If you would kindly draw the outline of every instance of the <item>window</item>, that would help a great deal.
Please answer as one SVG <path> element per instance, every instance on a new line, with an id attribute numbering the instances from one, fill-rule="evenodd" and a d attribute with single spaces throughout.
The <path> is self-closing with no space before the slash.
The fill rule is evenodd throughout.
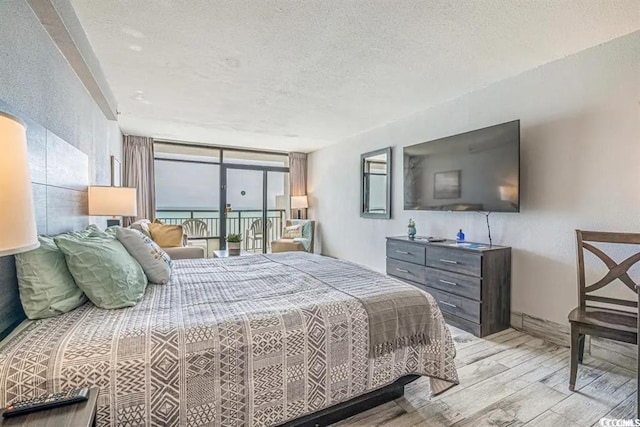
<path id="1" fill-rule="evenodd" d="M 246 234 L 256 220 L 265 220 L 270 226 L 268 235 L 260 238 L 261 242 L 252 245 L 253 249 L 261 251 L 269 246 L 269 242 L 279 236 L 289 210 L 288 154 L 274 153 L 164 142 L 155 142 L 156 217 L 165 223 L 183 225 L 193 243 L 199 238 L 206 241 L 209 254 L 219 247 L 222 235 L 232 232 Z M 206 234 L 193 235 L 188 225 L 196 223 L 201 231 L 206 224 Z M 228 204 L 232 210 L 226 216 L 220 207 Z M 267 187 L 267 198 L 265 206 L 264 193 L 265 179 Z M 226 190 L 221 189 L 222 179 L 226 180 Z"/>

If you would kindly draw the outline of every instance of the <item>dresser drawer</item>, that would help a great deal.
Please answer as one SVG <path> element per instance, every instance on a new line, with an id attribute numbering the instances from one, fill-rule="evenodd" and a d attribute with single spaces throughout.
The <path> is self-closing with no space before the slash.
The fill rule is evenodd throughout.
<path id="1" fill-rule="evenodd" d="M 388 240 L 387 243 L 387 257 L 416 264 L 425 265 L 425 255 L 426 249 L 425 247 L 407 243 Z"/>
<path id="2" fill-rule="evenodd" d="M 427 285 L 444 291 L 475 300 L 481 300 L 481 287 L 482 279 L 478 277 L 470 276 L 438 269 L 426 267 L 426 283 Z"/>
<path id="3" fill-rule="evenodd" d="M 443 312 L 443 316 L 447 324 L 470 333 L 476 336 L 481 336 L 481 325 L 467 320 L 446 312 Z"/>
<path id="4" fill-rule="evenodd" d="M 426 280 L 426 268 L 423 266 L 410 263 L 389 258 L 387 258 L 387 274 L 405 279 L 416 283 L 424 284 Z"/>
<path id="5" fill-rule="evenodd" d="M 445 292 L 436 289 L 431 287 L 427 287 L 427 291 L 435 298 L 442 312 L 448 313 L 476 323 L 480 323 L 480 302 L 472 300 Z"/>
<path id="6" fill-rule="evenodd" d="M 482 255 L 453 249 L 439 248 L 429 248 L 426 252 L 426 264 L 427 266 L 464 274 L 480 277 L 482 276 Z"/>

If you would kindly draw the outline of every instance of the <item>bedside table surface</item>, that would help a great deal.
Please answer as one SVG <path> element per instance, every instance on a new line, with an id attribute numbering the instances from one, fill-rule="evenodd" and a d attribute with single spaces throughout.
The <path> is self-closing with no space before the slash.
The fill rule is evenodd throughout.
<path id="1" fill-rule="evenodd" d="M 0 409 L 0 427 L 18 426 L 23 427 L 57 427 L 61 426 L 70 427 L 89 427 L 95 425 L 95 418 L 97 407 L 97 400 L 99 392 L 99 388 L 91 388 L 88 400 L 84 402 L 36 412 L 26 415 L 9 418 L 5 418 L 1 416 L 5 409 Z"/>
<path id="2" fill-rule="evenodd" d="M 244 250 L 241 251 L 240 255 L 229 255 L 228 251 L 226 250 L 218 250 L 214 251 L 214 257 L 217 258 L 224 258 L 242 256 L 254 255 L 256 253 L 250 252 L 248 252 Z"/>

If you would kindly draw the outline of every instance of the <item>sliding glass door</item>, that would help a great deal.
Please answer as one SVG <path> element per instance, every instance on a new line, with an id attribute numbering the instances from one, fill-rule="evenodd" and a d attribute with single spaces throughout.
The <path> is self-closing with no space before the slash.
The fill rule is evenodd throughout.
<path id="1" fill-rule="evenodd" d="M 269 251 L 271 242 L 279 238 L 289 214 L 289 178 L 288 157 L 287 153 L 273 153 L 189 144 L 156 141 L 155 148 L 156 217 L 165 223 L 182 225 L 190 244 L 205 247 L 209 256 L 213 256 L 213 251 L 226 248 L 226 236 L 231 233 L 242 235 L 242 250 L 261 253 Z"/>
<path id="2" fill-rule="evenodd" d="M 222 200 L 221 212 L 224 212 L 225 219 L 222 223 L 224 227 L 222 234 L 225 238 L 230 234 L 240 234 L 242 239 L 242 250 L 255 253 L 265 253 L 270 252 L 271 242 L 280 238 L 283 227 L 287 219 L 289 202 L 288 172 L 275 168 L 245 165 L 224 165 L 223 169 Z"/>
<path id="3" fill-rule="evenodd" d="M 230 167 L 225 167 L 226 175 L 226 184 L 223 184 L 225 191 L 224 209 L 225 219 L 224 223 L 225 227 L 223 237 L 232 234 L 240 234 L 242 239 L 242 251 L 263 253 L 264 243 L 264 172 L 260 170 L 237 169 Z"/>

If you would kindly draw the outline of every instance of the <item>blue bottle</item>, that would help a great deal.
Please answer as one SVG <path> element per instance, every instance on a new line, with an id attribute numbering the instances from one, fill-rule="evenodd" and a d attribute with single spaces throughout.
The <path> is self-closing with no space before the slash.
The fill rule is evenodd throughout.
<path id="1" fill-rule="evenodd" d="M 465 240 L 465 235 L 462 230 L 463 229 L 460 229 L 456 236 L 456 241 L 459 242 L 464 242 Z"/>

